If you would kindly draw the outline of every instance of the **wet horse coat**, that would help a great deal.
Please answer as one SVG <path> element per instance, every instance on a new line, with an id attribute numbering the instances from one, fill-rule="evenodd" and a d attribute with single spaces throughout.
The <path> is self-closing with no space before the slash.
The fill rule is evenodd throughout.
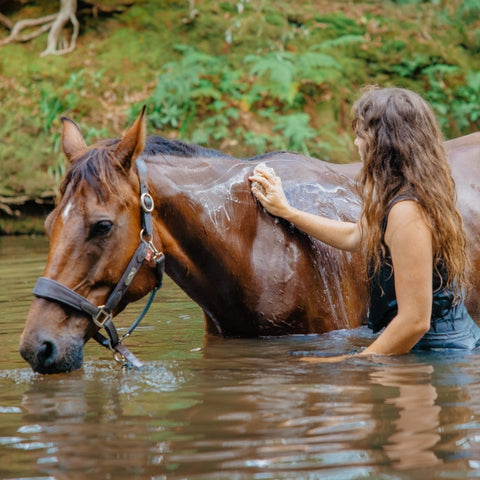
<path id="1" fill-rule="evenodd" d="M 368 296 L 365 262 L 360 253 L 350 253 L 331 248 L 304 234 L 285 221 L 274 218 L 263 211 L 251 194 L 248 179 L 257 163 L 263 162 L 272 167 L 282 179 L 289 201 L 298 208 L 343 220 L 356 220 L 360 210 L 359 200 L 353 192 L 355 166 L 336 166 L 297 154 L 277 152 L 249 160 L 239 160 L 212 150 L 154 137 L 145 138 L 144 120 L 141 115 L 122 140 L 107 141 L 88 148 L 74 122 L 64 119 L 63 148 L 72 165 L 63 184 L 62 197 L 46 223 L 51 245 L 44 276 L 55 280 L 85 296 L 92 304 L 101 305 L 120 277 L 138 242 L 139 222 L 138 181 L 134 160 L 140 155 L 146 161 L 150 193 L 155 201 L 153 242 L 166 255 L 165 271 L 204 311 L 206 333 L 224 336 L 262 336 L 317 333 L 358 326 L 366 319 Z M 35 370 L 47 373 L 72 370 L 81 367 L 83 346 L 97 329 L 87 318 L 57 303 L 35 297 L 32 304 L 21 340 L 20 351 Z M 144 296 L 154 286 L 154 267 L 147 263 L 143 265 L 115 313 L 119 313 L 128 303 Z M 475 179 L 464 201 L 463 211 L 478 219 L 480 177 Z M 479 142 L 474 141 L 470 147 L 460 143 L 450 151 L 452 157 L 459 149 L 467 152 L 478 163 Z M 467 222 L 469 237 L 478 238 L 478 222 Z M 473 312 L 480 312 L 478 295 L 470 295 L 470 305 Z M 479 257 L 478 241 L 472 252 Z M 455 158 L 461 168 L 472 169 Z M 478 289 L 480 279 L 473 278 Z M 472 179 L 472 171 L 464 177 Z"/>
<path id="2" fill-rule="evenodd" d="M 457 204 L 464 221 L 466 231 L 469 255 L 471 265 L 469 279 L 470 285 L 467 292 L 466 305 L 470 314 L 477 324 L 480 324 L 480 131 L 466 136 L 447 141 L 445 145 L 450 162 L 452 171 L 456 184 L 458 198 Z"/>

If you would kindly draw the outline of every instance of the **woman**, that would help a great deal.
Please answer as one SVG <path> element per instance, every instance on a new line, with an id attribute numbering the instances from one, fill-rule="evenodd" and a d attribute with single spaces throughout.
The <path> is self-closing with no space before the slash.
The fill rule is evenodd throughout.
<path id="1" fill-rule="evenodd" d="M 256 171 L 252 178 L 252 192 L 269 213 L 286 219 L 308 234 L 334 247 L 350 251 L 362 248 L 370 265 L 371 290 L 369 326 L 374 332 L 383 330 L 373 343 L 359 354 L 403 354 L 414 348 L 474 348 L 480 339 L 480 330 L 466 311 L 463 301 L 467 265 L 466 240 L 461 217 L 455 206 L 455 187 L 444 150 L 443 139 L 432 109 L 420 96 L 406 89 L 372 87 L 354 105 L 353 128 L 356 134 L 355 140 L 363 165 L 357 179 L 357 189 L 364 205 L 358 223 L 342 222 L 303 212 L 289 205 L 282 188 L 280 179 L 266 169 Z M 325 358 L 309 358 L 313 362 L 339 360 L 345 356 Z"/>

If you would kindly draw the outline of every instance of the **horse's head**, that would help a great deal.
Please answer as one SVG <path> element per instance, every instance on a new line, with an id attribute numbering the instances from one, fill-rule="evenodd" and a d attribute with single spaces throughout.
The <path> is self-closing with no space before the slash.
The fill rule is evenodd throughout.
<path id="1" fill-rule="evenodd" d="M 69 119 L 63 118 L 62 148 L 71 165 L 61 186 L 59 199 L 56 207 L 47 219 L 45 225 L 50 241 L 50 249 L 42 283 L 32 303 L 20 343 L 20 352 L 35 371 L 42 373 L 66 372 L 80 368 L 83 361 L 83 345 L 98 331 L 99 327 L 83 308 L 75 308 L 67 302 L 59 301 L 58 293 L 51 297 L 45 292 L 51 289 L 66 287 L 68 295 L 78 296 L 80 304 L 100 306 L 110 301 L 111 294 L 124 275 L 127 266 L 142 242 L 140 238 L 142 228 L 140 188 L 135 161 L 144 148 L 145 140 L 145 122 L 143 112 L 121 140 L 108 140 L 88 147 L 76 124 Z M 113 316 L 122 310 L 127 303 L 145 295 L 155 284 L 154 268 L 147 261 L 137 266 L 138 274 L 130 286 L 130 279 L 122 280 L 128 287 L 128 291 L 117 301 L 111 303 Z"/>

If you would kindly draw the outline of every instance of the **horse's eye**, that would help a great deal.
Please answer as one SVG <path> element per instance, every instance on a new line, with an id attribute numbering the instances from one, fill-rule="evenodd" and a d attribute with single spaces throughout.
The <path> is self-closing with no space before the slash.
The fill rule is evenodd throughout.
<path id="1" fill-rule="evenodd" d="M 95 237 L 99 237 L 106 236 L 110 231 L 113 225 L 112 221 L 104 220 L 98 222 L 93 225 L 92 226 L 90 230 L 90 236 L 91 238 Z"/>

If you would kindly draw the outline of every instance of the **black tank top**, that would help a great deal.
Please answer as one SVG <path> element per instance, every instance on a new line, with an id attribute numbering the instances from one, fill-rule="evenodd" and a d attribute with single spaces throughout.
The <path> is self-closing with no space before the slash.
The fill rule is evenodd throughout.
<path id="1" fill-rule="evenodd" d="M 378 271 L 371 281 L 370 292 L 370 306 L 368 322 L 368 326 L 376 333 L 388 325 L 393 318 L 397 315 L 398 309 L 396 297 L 394 276 L 391 255 L 389 250 L 382 239 L 385 250 L 385 254 Z M 446 284 L 447 274 L 443 264 L 439 263 L 433 271 L 433 286 L 432 321 L 439 319 L 445 319 L 452 310 L 455 300 L 455 293 L 453 288 L 446 288 L 441 286 Z M 418 201 L 412 194 L 398 195 L 389 205 L 383 222 L 382 231 L 384 236 L 390 210 L 397 203 L 404 200 L 409 200 Z M 373 272 L 373 264 L 371 261 L 370 266 L 370 278 Z"/>

